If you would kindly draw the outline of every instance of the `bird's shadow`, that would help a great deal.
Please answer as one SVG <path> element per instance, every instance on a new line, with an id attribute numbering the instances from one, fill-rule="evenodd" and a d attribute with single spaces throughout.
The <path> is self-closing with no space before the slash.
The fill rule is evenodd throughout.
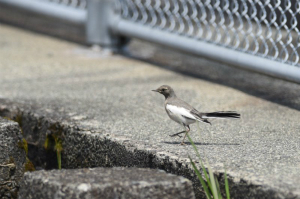
<path id="1" fill-rule="evenodd" d="M 194 142 L 195 145 L 212 145 L 219 146 L 217 145 L 222 146 L 230 145 L 233 146 L 237 146 L 241 144 L 235 143 L 208 143 Z M 161 143 L 170 144 L 177 145 L 181 144 L 181 142 L 177 142 L 176 141 L 172 142 L 163 142 Z M 191 143 L 189 142 L 184 142 L 185 145 L 191 145 Z"/>

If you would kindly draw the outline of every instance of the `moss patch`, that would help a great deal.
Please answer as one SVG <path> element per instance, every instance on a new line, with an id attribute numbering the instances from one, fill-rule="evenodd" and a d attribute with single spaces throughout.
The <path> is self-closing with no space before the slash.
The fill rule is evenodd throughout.
<path id="1" fill-rule="evenodd" d="M 21 138 L 23 139 L 18 142 L 18 147 L 22 149 L 24 149 L 25 153 L 26 151 L 26 157 L 28 154 L 28 146 L 27 142 L 25 138 Z"/>
<path id="2" fill-rule="evenodd" d="M 25 172 L 30 171 L 30 172 L 35 171 L 35 168 L 33 164 L 29 159 L 30 158 L 26 157 L 26 161 L 24 165 L 25 169 Z"/>

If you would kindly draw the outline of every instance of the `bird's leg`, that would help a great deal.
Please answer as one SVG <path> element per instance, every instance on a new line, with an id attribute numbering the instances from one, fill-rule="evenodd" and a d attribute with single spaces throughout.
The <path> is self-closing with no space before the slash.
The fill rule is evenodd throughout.
<path id="1" fill-rule="evenodd" d="M 181 145 L 185 145 L 184 141 L 186 137 L 190 130 L 189 126 L 187 124 L 186 128 L 187 127 L 186 133 L 184 137 L 182 143 L 181 141 Z"/>
<path id="2" fill-rule="evenodd" d="M 168 136 L 172 137 L 177 136 L 181 138 L 182 136 L 179 135 L 182 134 L 186 132 L 186 129 L 185 131 L 181 131 L 181 132 L 170 135 Z"/>
<path id="3" fill-rule="evenodd" d="M 184 125 L 182 125 L 182 126 L 184 130 L 185 131 L 181 131 L 181 132 L 170 135 L 168 136 L 172 137 L 177 136 L 181 138 L 182 136 L 179 135 L 185 133 L 186 133 L 186 129 Z"/>

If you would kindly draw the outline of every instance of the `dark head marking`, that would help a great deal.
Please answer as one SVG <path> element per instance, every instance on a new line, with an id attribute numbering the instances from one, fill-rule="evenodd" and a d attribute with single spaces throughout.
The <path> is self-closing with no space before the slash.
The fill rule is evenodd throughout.
<path id="1" fill-rule="evenodd" d="M 152 91 L 157 92 L 165 96 L 165 98 L 176 96 L 174 91 L 170 86 L 166 85 L 163 85 L 161 86 L 157 89 L 156 90 L 152 90 Z"/>

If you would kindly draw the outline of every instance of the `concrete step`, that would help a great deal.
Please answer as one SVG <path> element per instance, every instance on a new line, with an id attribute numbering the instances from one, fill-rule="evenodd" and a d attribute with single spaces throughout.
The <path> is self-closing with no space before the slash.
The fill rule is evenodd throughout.
<path id="1" fill-rule="evenodd" d="M 195 198 L 191 182 L 185 178 L 165 173 L 164 171 L 159 170 L 135 168 L 125 168 L 119 167 L 117 168 L 102 168 L 84 169 L 54 170 L 48 171 L 42 170 L 25 174 L 21 187 L 19 195 L 19 199 L 25 199 L 29 198 L 34 199 L 62 199 L 68 198 L 77 199 L 87 198 L 91 199 L 102 198 L 147 199 L 147 198 L 156 199 L 191 199 Z"/>

